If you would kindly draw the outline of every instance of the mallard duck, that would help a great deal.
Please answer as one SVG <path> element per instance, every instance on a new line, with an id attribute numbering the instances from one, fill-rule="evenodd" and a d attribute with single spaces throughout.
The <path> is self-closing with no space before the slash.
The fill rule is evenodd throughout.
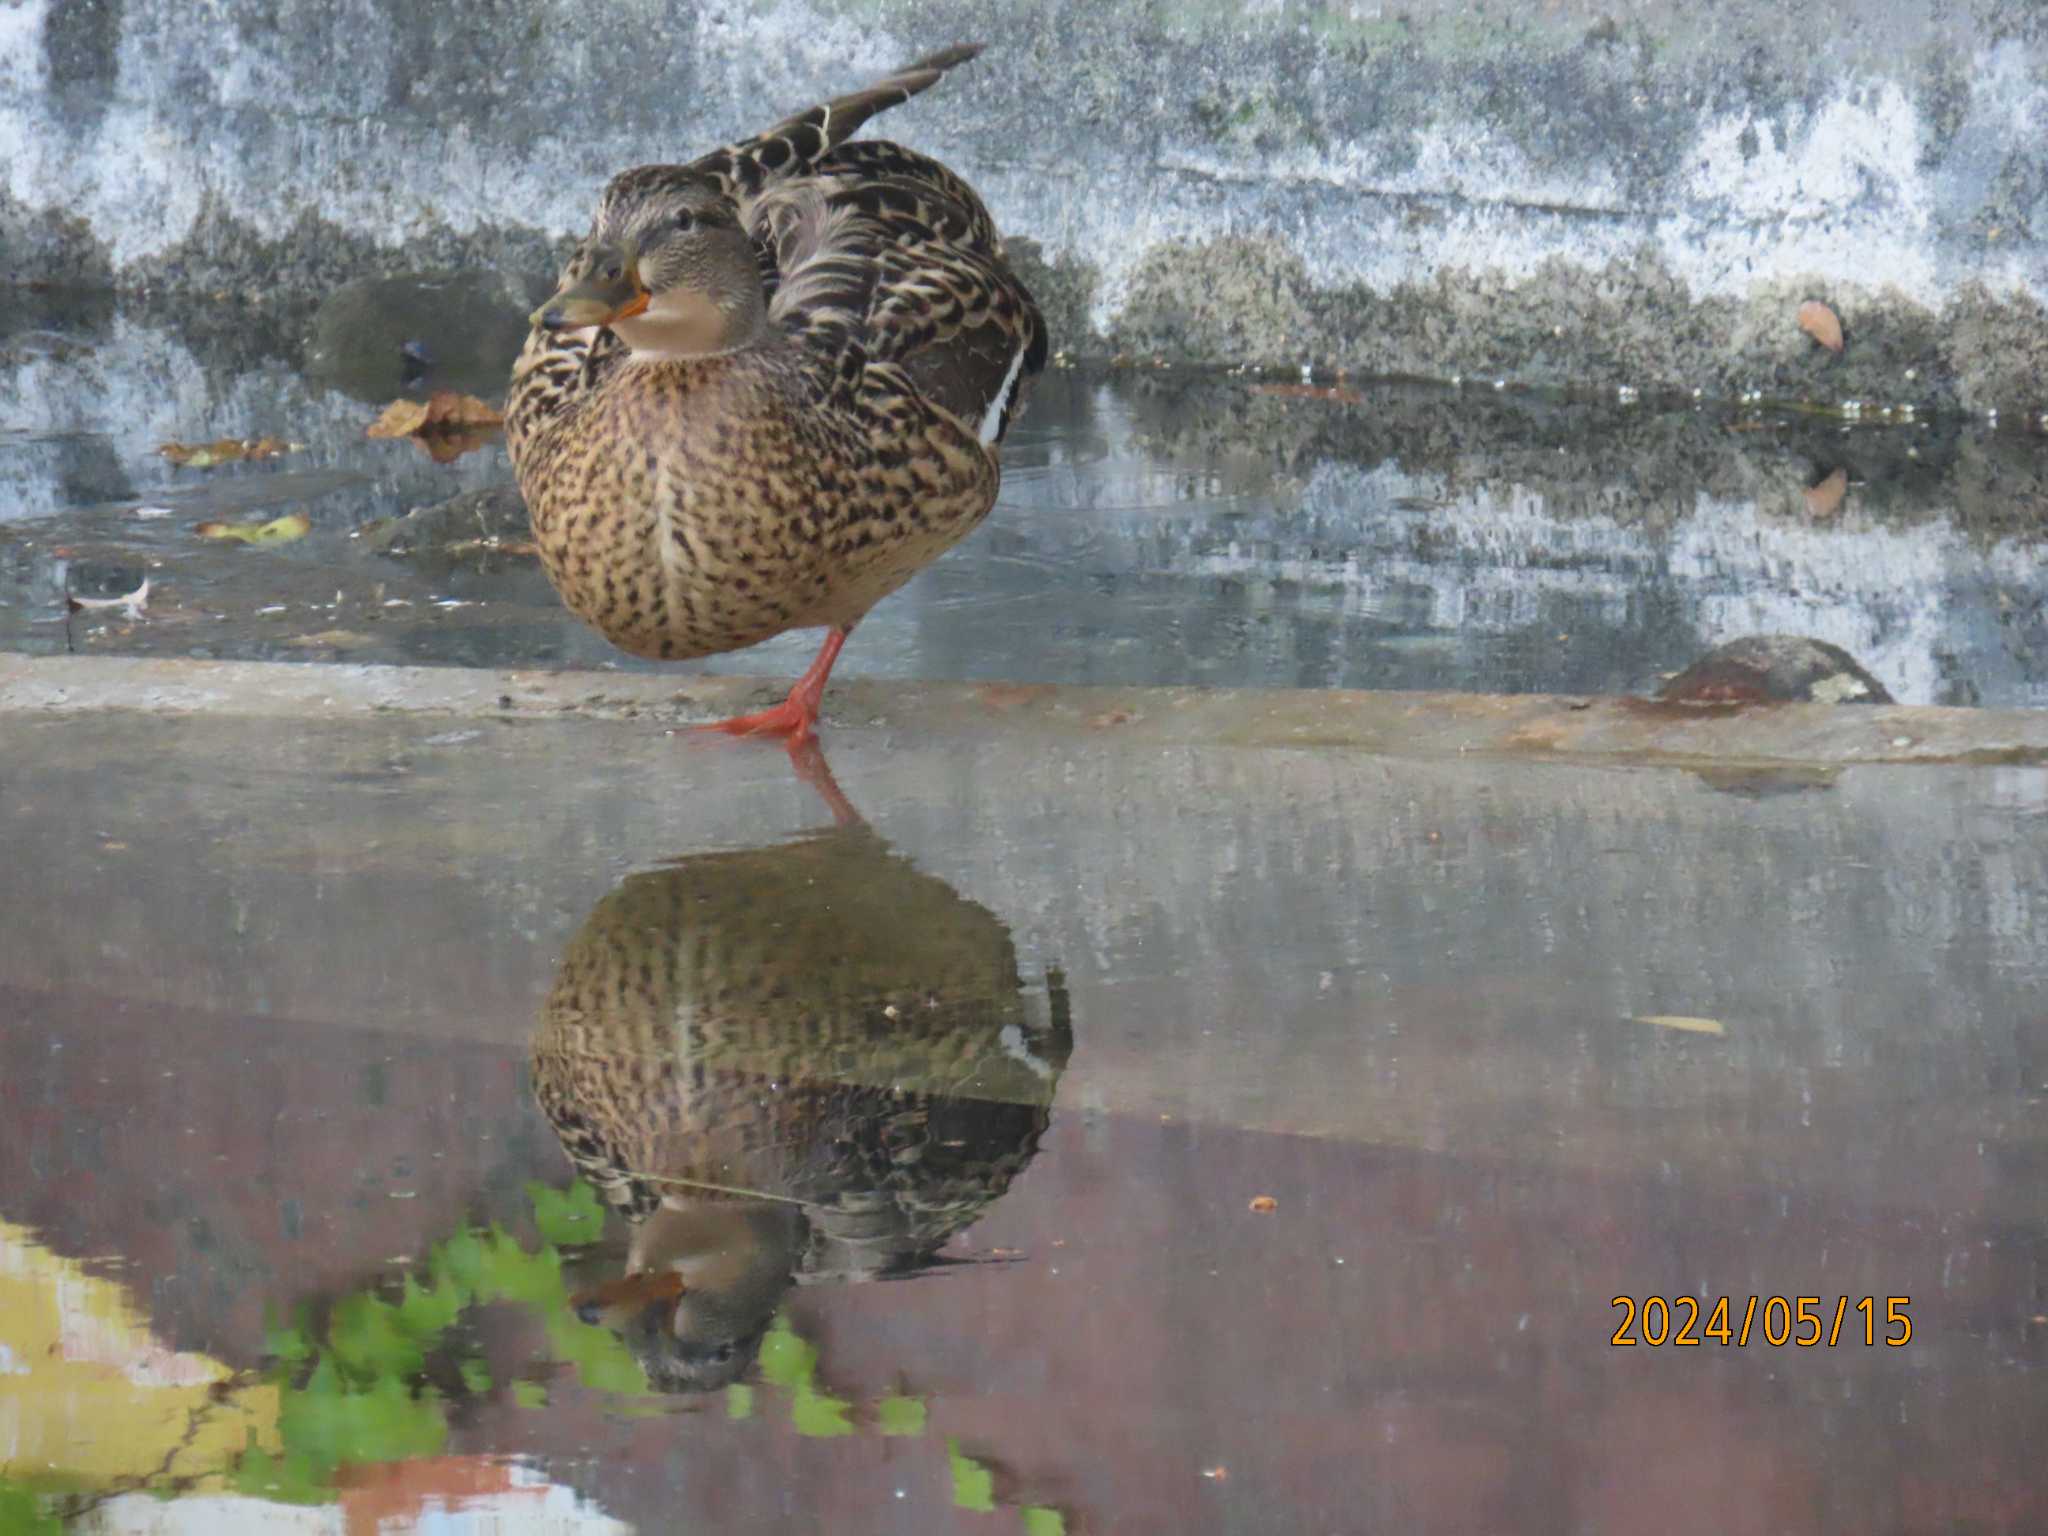
<path id="1" fill-rule="evenodd" d="M 614 176 L 513 368 L 506 436 L 546 572 L 568 606 L 623 650 L 650 658 L 689 658 L 744 648 L 791 629 L 825 627 L 824 645 L 782 705 L 716 727 L 801 741 L 812 733 L 833 661 L 861 616 L 982 521 L 997 497 L 1000 444 L 1048 350 L 1038 306 L 1006 263 L 994 222 L 973 189 L 941 163 L 890 142 L 846 142 L 872 115 L 915 96 L 980 49 L 953 47 L 686 165 L 645 165 Z"/>
<path id="2" fill-rule="evenodd" d="M 626 1274 L 580 1293 L 578 1312 L 619 1332 L 660 1387 L 702 1389 L 743 1373 L 790 1284 L 903 1276 L 940 1265 L 939 1248 L 983 1213 L 1034 1156 L 1072 1046 L 1063 983 L 1053 974 L 1043 1021 L 1027 1003 L 1009 930 L 991 913 L 912 865 L 861 823 L 772 847 L 696 856 L 627 879 L 599 904 L 564 951 L 530 1059 L 536 1098 L 575 1168 L 631 1226 Z"/>

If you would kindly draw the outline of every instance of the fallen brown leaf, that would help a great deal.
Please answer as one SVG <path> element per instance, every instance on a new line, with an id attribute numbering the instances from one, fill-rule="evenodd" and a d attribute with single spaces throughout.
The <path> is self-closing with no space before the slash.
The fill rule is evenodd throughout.
<path id="1" fill-rule="evenodd" d="M 1249 1203 L 1250 1211 L 1262 1214 L 1267 1214 L 1277 1211 L 1278 1207 L 1277 1199 L 1268 1195 L 1260 1195 L 1253 1198 Z"/>
<path id="2" fill-rule="evenodd" d="M 395 400 L 366 431 L 372 438 L 415 438 L 436 463 L 446 463 L 492 442 L 504 419 L 498 410 L 477 398 L 448 391 L 438 391 L 425 401 Z"/>
<path id="3" fill-rule="evenodd" d="M 405 400 L 393 401 L 367 430 L 366 436 L 376 438 L 395 438 L 500 426 L 503 421 L 502 413 L 479 399 L 451 391 L 438 391 L 424 402 Z"/>
<path id="4" fill-rule="evenodd" d="M 167 442 L 158 447 L 157 452 L 177 467 L 206 468 L 239 461 L 265 460 L 296 451 L 303 446 L 274 437 L 238 440 L 225 438 L 202 444 Z"/>
<path id="5" fill-rule="evenodd" d="M 418 435 L 415 439 L 435 463 L 448 463 L 468 453 L 487 446 L 496 439 L 496 429 L 467 429 L 453 432 L 430 431 Z"/>
<path id="6" fill-rule="evenodd" d="M 1797 313 L 1797 325 L 1818 343 L 1838 355 L 1844 351 L 1844 336 L 1841 324 L 1834 311 L 1827 305 L 1817 300 L 1808 300 L 1801 305 Z"/>
<path id="7" fill-rule="evenodd" d="M 1089 727 L 1100 729 L 1128 723 L 1137 717 L 1131 712 L 1120 708 L 1100 713 L 1088 718 L 1086 722 Z"/>
<path id="8" fill-rule="evenodd" d="M 1822 481 L 1806 489 L 1803 494 L 1809 514 L 1817 518 L 1830 517 L 1840 509 L 1850 482 L 1845 468 L 1838 467 Z"/>

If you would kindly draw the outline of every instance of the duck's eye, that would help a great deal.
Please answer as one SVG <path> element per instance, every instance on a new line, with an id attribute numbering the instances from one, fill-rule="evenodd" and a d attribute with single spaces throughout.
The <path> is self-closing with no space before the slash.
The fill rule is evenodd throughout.
<path id="1" fill-rule="evenodd" d="M 688 232 L 693 228 L 696 222 L 696 217 L 692 211 L 684 210 L 675 215 L 674 228 L 680 232 Z"/>

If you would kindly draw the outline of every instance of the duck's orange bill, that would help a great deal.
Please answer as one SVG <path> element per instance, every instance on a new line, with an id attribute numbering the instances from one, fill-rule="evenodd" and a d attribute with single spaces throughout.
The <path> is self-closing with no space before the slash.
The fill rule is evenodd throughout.
<path id="1" fill-rule="evenodd" d="M 685 1288 L 680 1274 L 673 1270 L 658 1270 L 626 1275 L 576 1293 L 569 1299 L 572 1311 L 592 1306 L 608 1311 L 616 1307 L 642 1307 L 657 1301 L 675 1301 L 683 1295 Z"/>

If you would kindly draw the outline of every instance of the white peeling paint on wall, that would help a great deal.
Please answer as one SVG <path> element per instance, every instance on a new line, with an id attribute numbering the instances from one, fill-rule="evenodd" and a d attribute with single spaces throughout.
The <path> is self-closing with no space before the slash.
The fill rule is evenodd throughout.
<path id="1" fill-rule="evenodd" d="M 1471 120 L 1389 130 L 1389 140 L 1239 150 L 1169 141 L 1103 196 L 1102 165 L 1027 141 L 998 158 L 932 126 L 972 120 L 972 70 L 937 108 L 917 103 L 891 119 L 907 139 L 953 157 L 987 192 L 1002 225 L 1100 269 L 1094 321 L 1105 328 L 1123 304 L 1135 262 L 1159 242 L 1202 242 L 1227 233 L 1275 235 L 1300 255 L 1317 285 L 1365 284 L 1380 291 L 1452 270 L 1525 280 L 1547 261 L 1594 269 L 1650 246 L 1696 296 L 1742 296 L 1759 285 L 1808 276 L 1850 288 L 1890 287 L 1936 305 L 1968 278 L 2048 294 L 2048 263 L 2027 248 L 1960 265 L 1941 251 L 1941 168 L 1922 164 L 1932 129 L 1898 80 L 1845 75 L 1824 102 L 1761 119 L 1745 108 L 1704 119 L 1658 206 L 1634 206 L 1616 167 L 1583 160 L 1545 171 L 1501 127 Z M 52 0 L 25 0 L 0 10 L 0 176 L 19 204 L 81 215 L 124 269 L 169 251 L 190 234 L 210 196 L 265 237 L 282 236 L 306 212 L 392 248 L 438 230 L 467 233 L 520 223 L 558 235 L 580 230 L 604 176 L 635 161 L 683 157 L 807 103 L 808 93 L 871 78 L 921 46 L 800 0 L 684 15 L 703 90 L 677 107 L 677 136 L 665 144 L 547 131 L 545 104 L 535 104 L 538 132 L 414 116 L 378 98 L 407 40 L 380 34 L 372 6 L 360 4 L 355 52 L 335 62 L 332 100 L 301 107 L 308 85 L 278 51 L 234 41 L 228 21 L 166 0 L 136 0 L 124 9 L 116 82 L 96 118 L 61 114 L 50 98 L 40 35 Z M 2024 48 L 2007 42 L 1970 61 L 1968 105 L 1958 142 L 1987 179 L 2007 153 L 2041 144 L 2048 97 Z M 558 40 L 565 103 L 609 78 L 587 39 L 570 29 Z M 1398 140 L 1402 170 L 1383 170 Z M 210 99 L 189 100 L 196 79 Z M 1409 217 L 1419 199 L 1433 216 Z"/>

